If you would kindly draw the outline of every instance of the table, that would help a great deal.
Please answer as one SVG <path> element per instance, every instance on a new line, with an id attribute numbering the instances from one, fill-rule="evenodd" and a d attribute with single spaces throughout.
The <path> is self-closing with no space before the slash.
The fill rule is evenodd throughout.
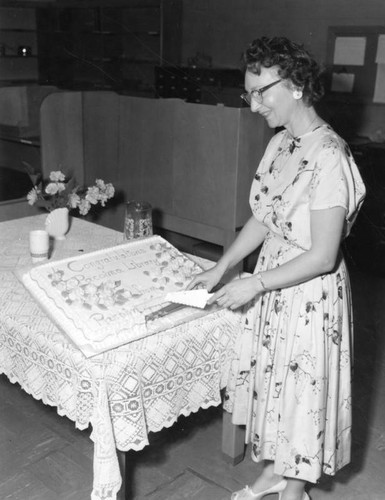
<path id="1" fill-rule="evenodd" d="M 4 373 L 12 383 L 17 383 L 34 398 L 56 407 L 59 415 L 66 416 L 75 422 L 76 428 L 83 429 L 92 426 L 91 438 L 94 443 L 94 478 L 91 500 L 114 500 L 122 484 L 117 451 L 139 450 L 148 444 L 148 434 L 172 425 L 178 417 L 221 403 L 220 391 L 225 385 L 232 349 L 241 322 L 241 314 L 225 310 L 217 311 L 201 318 L 88 359 L 73 345 L 40 308 L 21 283 L 14 271 L 31 265 L 28 249 L 28 234 L 30 230 L 44 227 L 45 214 L 0 223 L 0 373 Z M 74 217 L 69 233 L 64 241 L 55 242 L 51 259 L 61 259 L 84 252 L 116 245 L 122 243 L 122 233 Z"/>

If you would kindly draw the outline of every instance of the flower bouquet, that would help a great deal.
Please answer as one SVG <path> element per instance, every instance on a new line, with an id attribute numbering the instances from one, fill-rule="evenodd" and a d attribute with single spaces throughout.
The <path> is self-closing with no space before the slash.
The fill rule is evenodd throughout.
<path id="1" fill-rule="evenodd" d="M 75 180 L 72 178 L 67 179 L 65 175 L 62 171 L 54 171 L 50 172 L 48 181 L 43 180 L 41 174 L 35 174 L 26 163 L 27 170 L 30 176 L 33 186 L 27 195 L 28 204 L 46 209 L 49 213 L 45 223 L 46 230 L 50 236 L 58 240 L 65 239 L 65 235 L 69 228 L 69 211 L 77 209 L 80 215 L 87 215 L 91 208 L 99 203 L 103 208 L 107 201 L 113 197 L 115 193 L 115 189 L 111 183 L 106 183 L 100 179 L 96 179 L 94 185 L 89 187 L 81 187 L 75 184 Z"/>
<path id="2" fill-rule="evenodd" d="M 104 207 L 107 201 L 113 197 L 115 193 L 115 189 L 111 183 L 106 183 L 100 179 L 96 179 L 95 184 L 89 187 L 81 187 L 76 185 L 73 177 L 67 180 L 65 174 L 59 170 L 50 172 L 48 181 L 43 181 L 40 176 L 36 178 L 37 182 L 27 195 L 28 202 L 31 206 L 35 205 L 43 208 L 50 212 L 59 208 L 66 208 L 70 210 L 78 209 L 80 215 L 87 215 L 91 208 L 99 203 Z M 31 175 L 32 180 L 35 178 Z"/>

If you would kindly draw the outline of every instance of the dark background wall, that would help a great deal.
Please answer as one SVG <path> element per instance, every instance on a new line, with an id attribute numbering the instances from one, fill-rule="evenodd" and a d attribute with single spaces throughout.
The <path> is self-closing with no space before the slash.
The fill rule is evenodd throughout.
<path id="1" fill-rule="evenodd" d="M 286 36 L 305 45 L 320 63 L 327 65 L 327 48 L 329 27 L 338 26 L 385 26 L 385 0 L 206 0 L 183 0 L 182 53 L 182 61 L 186 64 L 189 58 L 198 52 L 211 56 L 213 67 L 234 68 L 239 66 L 241 54 L 251 40 L 260 36 Z M 335 109 L 337 123 L 332 124 L 347 136 L 355 135 L 373 137 L 378 133 L 385 134 L 385 104 L 362 103 L 349 103 L 345 106 L 342 102 L 338 107 L 332 104 L 326 112 L 325 118 L 333 122 L 333 116 L 329 116 Z"/>
<path id="2" fill-rule="evenodd" d="M 235 69 L 240 67 L 241 54 L 251 40 L 262 35 L 283 35 L 305 44 L 320 63 L 327 64 L 328 38 L 330 27 L 341 26 L 351 27 L 358 26 L 374 27 L 380 25 L 385 28 L 385 0 L 179 0 L 175 0 L 170 12 L 178 11 L 163 28 L 168 42 L 164 57 L 163 64 L 178 62 L 185 66 L 198 54 L 198 63 L 210 61 L 213 68 Z M 9 78 L 37 80 L 43 51 L 37 48 L 37 35 L 34 31 L 35 23 L 34 7 L 52 6 L 59 7 L 70 6 L 81 7 L 126 8 L 133 4 L 156 5 L 159 0 L 55 0 L 38 0 L 22 1 L 0 0 L 0 6 L 26 7 L 21 28 L 27 27 L 30 31 L 12 33 L 8 30 L 2 32 L 2 41 L 14 46 L 14 52 L 22 43 L 31 46 L 33 55 L 40 51 L 38 56 L 22 59 L 2 58 L 1 65 L 15 70 Z M 370 99 L 365 102 L 340 102 L 329 106 L 324 117 L 341 133 L 347 137 L 362 136 L 372 138 L 378 135 L 385 138 L 384 104 L 373 104 Z M 124 73 L 125 78 L 135 80 L 138 74 L 143 75 L 147 67 L 147 88 L 153 87 L 153 65 L 162 63 L 156 52 L 156 39 L 153 38 L 155 50 L 151 52 L 153 61 L 148 67 L 143 64 L 131 65 L 131 70 Z M 41 78 L 39 83 L 57 85 L 48 78 Z M 106 62 L 105 74 L 113 72 Z M 13 36 L 19 38 L 11 43 L 8 38 Z M 48 43 L 49 51 L 56 43 Z M 63 70 L 63 64 L 59 61 L 57 66 Z M 92 64 L 88 64 L 88 73 L 93 68 Z M 173 57 L 173 53 L 178 53 L 178 57 Z M 4 27 L 9 26 L 5 19 Z M 1 69 L 3 80 L 5 72 Z M 176 49 L 170 52 L 170 46 Z"/>
<path id="3" fill-rule="evenodd" d="M 325 61 L 326 57 L 328 26 L 385 25 L 385 0 L 219 0 L 183 0 L 183 60 L 185 61 L 197 51 L 206 53 L 213 57 L 213 65 L 221 67 L 236 67 L 243 49 L 252 39 L 264 35 L 282 35 L 304 43 L 320 61 Z"/>

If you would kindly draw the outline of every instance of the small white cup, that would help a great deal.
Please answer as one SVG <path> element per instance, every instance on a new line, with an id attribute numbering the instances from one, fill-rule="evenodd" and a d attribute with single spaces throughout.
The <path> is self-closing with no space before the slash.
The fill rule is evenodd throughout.
<path id="1" fill-rule="evenodd" d="M 48 233 L 44 230 L 34 230 L 29 232 L 29 237 L 30 253 L 31 255 L 32 263 L 42 262 L 48 259 L 49 249 L 49 237 Z"/>

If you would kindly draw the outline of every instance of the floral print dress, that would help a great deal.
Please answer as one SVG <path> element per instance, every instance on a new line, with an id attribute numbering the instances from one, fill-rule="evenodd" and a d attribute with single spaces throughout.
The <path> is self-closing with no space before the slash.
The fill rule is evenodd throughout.
<path id="1" fill-rule="evenodd" d="M 275 473 L 316 483 L 323 472 L 332 475 L 350 461 L 351 413 L 352 314 L 349 279 L 342 254 L 334 271 L 297 285 L 268 292 L 255 300 L 245 313 L 244 326 L 237 340 L 226 391 L 224 408 L 233 413 L 233 423 L 246 425 L 246 441 L 252 443 L 252 457 L 256 462 L 264 459 L 275 461 Z M 310 217 L 312 210 L 341 206 L 346 209 L 345 237 L 348 233 L 365 195 L 365 188 L 349 149 L 345 142 L 326 124 L 294 139 L 285 129 L 273 137 L 260 164 L 251 188 L 250 201 L 252 212 L 269 230 L 262 247 L 256 267 L 256 272 L 274 268 L 294 258 L 311 247 Z"/>

